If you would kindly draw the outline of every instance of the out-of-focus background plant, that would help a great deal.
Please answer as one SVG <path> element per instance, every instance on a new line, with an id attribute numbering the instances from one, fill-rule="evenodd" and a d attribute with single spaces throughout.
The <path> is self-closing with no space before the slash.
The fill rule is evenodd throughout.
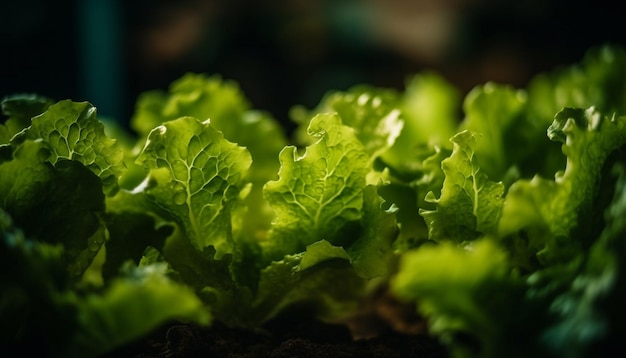
<path id="1" fill-rule="evenodd" d="M 186 72 L 216 73 L 238 82 L 255 107 L 269 111 L 289 128 L 288 111 L 295 103 L 312 107 L 328 89 L 345 89 L 358 83 L 367 83 L 379 86 L 402 87 L 408 75 L 426 69 L 435 69 L 465 92 L 481 82 L 494 81 L 522 86 L 534 73 L 579 60 L 589 47 L 608 42 L 626 43 L 618 4 L 603 0 L 546 1 L 542 0 L 508 1 L 486 0 L 205 0 L 85 0 L 67 1 L 21 0 L 0 3 L 0 96 L 24 91 L 35 92 L 55 98 L 88 99 L 97 106 L 100 114 L 115 118 L 124 123 L 131 116 L 137 94 L 150 89 L 163 89 Z"/>

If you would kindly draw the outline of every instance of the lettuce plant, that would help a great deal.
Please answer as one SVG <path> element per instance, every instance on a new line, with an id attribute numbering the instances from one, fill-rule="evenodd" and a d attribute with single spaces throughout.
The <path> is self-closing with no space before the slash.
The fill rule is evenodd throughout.
<path id="1" fill-rule="evenodd" d="M 95 107 L 86 102 L 52 101 L 36 96 L 15 96 L 4 99 L 2 112 L 9 117 L 1 128 L 3 135 L 0 188 L 2 198 L 4 275 L 15 269 L 35 276 L 37 280 L 4 279 L 2 318 L 12 316 L 18 325 L 4 325 L 3 346 L 27 348 L 35 340 L 41 340 L 39 348 L 58 355 L 97 355 L 135 339 L 176 318 L 207 325 L 213 318 L 228 325 L 256 328 L 288 309 L 319 319 L 334 319 L 348 314 L 365 294 L 371 279 L 388 275 L 392 259 L 392 245 L 398 231 L 393 210 L 384 206 L 375 184 L 368 182 L 372 158 L 352 128 L 344 125 L 337 114 L 319 113 L 307 127 L 313 142 L 304 148 L 288 146 L 279 126 L 269 115 L 251 109 L 235 84 L 217 78 L 189 74 L 173 84 L 170 93 L 147 92 L 139 101 L 132 124 L 137 132 L 137 142 L 112 139 L 107 132 L 116 130 L 97 119 Z M 39 334 L 65 323 L 69 332 L 61 339 Z M 45 306 L 36 301 L 45 296 Z"/>
<path id="2" fill-rule="evenodd" d="M 624 145 L 626 141 L 626 52 L 621 48 L 605 47 L 590 51 L 580 64 L 535 78 L 525 91 L 489 84 L 474 90 L 466 99 L 464 105 L 466 116 L 460 125 L 461 132 L 452 137 L 453 151 L 441 164 L 444 180 L 439 192 L 428 192 L 424 199 L 432 206 L 419 209 L 434 243 L 405 253 L 392 284 L 397 295 L 417 302 L 422 313 L 431 319 L 431 332 L 440 336 L 457 357 L 586 357 L 603 356 L 622 346 L 624 311 L 617 302 L 624 299 L 622 263 L 625 259 L 622 204 L 624 189 Z M 543 142 L 534 131 L 545 126 Z"/>
<path id="3" fill-rule="evenodd" d="M 582 63 L 536 77 L 525 90 L 491 82 L 473 89 L 462 102 L 458 91 L 435 73 L 425 72 L 409 78 L 404 91 L 360 85 L 345 91 L 330 91 L 315 108 L 294 107 L 290 115 L 298 125 L 291 141 L 270 114 L 254 109 L 235 84 L 216 76 L 188 74 L 173 83 L 167 92 L 144 92 L 130 121 L 132 135 L 97 116 L 96 109 L 90 102 L 55 101 L 37 95 L 14 95 L 2 100 L 5 123 L 0 125 L 0 178 L 1 350 L 19 348 L 55 356 L 98 356 L 139 338 L 174 319 L 208 326 L 212 321 L 256 330 L 285 313 L 307 319 L 336 320 L 348 317 L 375 286 L 389 283 L 397 296 L 413 302 L 429 320 L 431 329 L 459 356 L 495 357 L 536 355 L 550 357 L 599 355 L 605 344 L 619 343 L 623 314 L 617 305 L 624 296 L 622 284 L 624 159 L 622 148 L 626 139 L 626 51 L 608 46 L 590 51 Z"/>

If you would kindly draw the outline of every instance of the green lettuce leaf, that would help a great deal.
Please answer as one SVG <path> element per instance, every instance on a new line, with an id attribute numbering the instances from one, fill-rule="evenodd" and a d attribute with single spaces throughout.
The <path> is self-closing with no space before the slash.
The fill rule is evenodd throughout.
<path id="1" fill-rule="evenodd" d="M 393 90 L 362 85 L 351 88 L 347 91 L 338 91 L 327 94 L 313 111 L 302 113 L 291 111 L 300 125 L 296 133 L 297 142 L 303 144 L 311 144 L 315 141 L 308 131 L 312 117 L 319 113 L 337 113 L 341 119 L 343 124 L 352 128 L 363 145 L 365 150 L 373 160 L 379 156 L 391 147 L 402 130 L 403 124 L 399 107 L 399 94 Z"/>
<path id="2" fill-rule="evenodd" d="M 75 277 L 79 277 L 86 270 L 106 239 L 106 235 L 101 218 L 105 211 L 103 188 L 101 180 L 80 163 L 68 160 L 60 160 L 53 166 L 45 160 L 49 157 L 49 147 L 40 141 L 26 140 L 14 150 L 14 159 L 0 164 L 0 207 L 9 213 L 17 225 L 25 231 L 26 235 L 53 244 L 63 244 L 66 267 Z"/>
<path id="3" fill-rule="evenodd" d="M 269 235 L 270 240 L 264 244 L 271 260 L 281 258 L 287 254 L 293 254 L 304 251 L 305 247 L 323 238 L 336 245 L 350 242 L 350 235 L 345 235 L 357 226 L 362 216 L 363 198 L 363 190 L 366 185 L 365 177 L 369 171 L 369 157 L 352 129 L 341 124 L 341 119 L 335 114 L 320 114 L 313 119 L 309 127 L 309 134 L 320 138 L 316 143 L 308 147 L 303 155 L 299 155 L 295 147 L 286 147 L 280 154 L 281 167 L 278 180 L 266 183 L 264 191 L 265 196 L 275 213 L 275 218 Z"/>
<path id="4" fill-rule="evenodd" d="M 520 156 L 519 152 L 523 152 L 527 149 L 523 145 L 510 141 L 519 136 L 519 132 L 524 126 L 518 118 L 522 116 L 526 103 L 525 91 L 512 89 L 512 87 L 488 83 L 483 86 L 475 87 L 466 97 L 464 103 L 465 118 L 460 127 L 461 130 L 468 130 L 482 135 L 481 141 L 477 143 L 474 153 L 478 166 L 491 178 L 495 180 L 502 180 L 507 172 Z"/>
<path id="5" fill-rule="evenodd" d="M 394 210 L 383 210 L 383 201 L 374 186 L 369 185 L 364 189 L 363 198 L 363 215 L 360 221 L 360 229 L 349 234 L 356 235 L 351 242 L 344 242 L 342 246 L 334 245 L 325 239 L 317 241 L 307 246 L 304 255 L 296 270 L 305 270 L 324 261 L 339 259 L 348 261 L 353 267 L 356 274 L 365 279 L 386 276 L 391 270 L 392 245 L 398 230 Z"/>
<path id="6" fill-rule="evenodd" d="M 460 95 L 457 89 L 439 75 L 433 72 L 426 72 L 412 76 L 407 82 L 405 90 L 400 99 L 398 104 L 404 124 L 402 131 L 390 149 L 382 157 L 383 161 L 392 168 L 395 175 L 405 176 L 409 175 L 411 180 L 418 178 L 423 170 L 423 161 L 435 153 L 435 147 L 449 147 L 448 139 L 456 133 L 459 120 L 458 115 L 460 104 Z"/>
<path id="7" fill-rule="evenodd" d="M 247 147 L 251 154 L 254 162 L 249 174 L 252 181 L 264 182 L 274 178 L 279 166 L 276 156 L 286 143 L 286 138 L 280 125 L 269 114 L 252 110 L 249 102 L 235 82 L 224 80 L 219 76 L 207 76 L 202 74 L 188 73 L 172 83 L 167 93 L 159 91 L 152 91 L 144 93 L 138 98 L 135 112 L 131 120 L 131 126 L 139 135 L 144 137 L 148 135 L 152 129 L 166 122 L 186 116 L 198 118 L 202 121 L 210 119 L 213 126 L 224 134 L 225 139 Z"/>
<path id="8" fill-rule="evenodd" d="M 343 125 L 338 114 L 318 114 L 310 123 L 309 132 L 319 138 L 317 142 L 307 147 L 303 155 L 298 155 L 295 148 L 289 147 L 282 152 L 279 180 L 266 183 L 265 194 L 276 215 L 266 242 L 261 242 L 268 264 L 261 270 L 254 300 L 252 317 L 258 317 L 257 321 L 265 321 L 285 312 L 305 310 L 310 315 L 319 319 L 336 319 L 352 312 L 365 294 L 368 279 L 386 276 L 390 272 L 393 254 L 392 245 L 398 231 L 394 210 L 384 210 L 384 203 L 375 186 L 366 184 L 366 177 L 369 170 L 369 157 L 351 129 Z"/>
<path id="9" fill-rule="evenodd" d="M 46 111 L 55 102 L 47 97 L 34 94 L 18 94 L 3 98 L 1 104 L 1 108 L 2 114 L 8 117 L 4 125 L 0 125 L 0 144 L 8 144 L 11 138 L 25 128 L 30 127 L 32 118 Z"/>
<path id="10" fill-rule="evenodd" d="M 429 228 L 429 238 L 436 241 L 449 240 L 458 243 L 472 240 L 482 235 L 496 233 L 499 218 L 503 203 L 504 185 L 500 182 L 494 182 L 489 179 L 476 162 L 474 154 L 480 135 L 467 131 L 462 131 L 450 139 L 454 146 L 451 156 L 441 162 L 442 167 L 445 177 L 439 198 L 435 198 L 431 191 L 424 199 L 437 207 L 433 210 L 421 209 L 420 212 Z"/>
<path id="11" fill-rule="evenodd" d="M 143 93 L 137 101 L 136 110 L 131 122 L 132 127 L 140 134 L 146 135 L 150 133 L 152 129 L 167 121 L 173 120 L 183 116 L 195 117 L 203 121 L 210 119 L 222 132 L 233 133 L 238 129 L 237 125 L 243 117 L 245 112 L 250 109 L 250 104 L 234 81 L 224 81 L 218 76 L 209 77 L 201 74 L 188 73 L 171 84 L 167 94 L 160 91 L 151 91 Z"/>
<path id="12" fill-rule="evenodd" d="M 576 64 L 538 75 L 532 80 L 528 87 L 529 103 L 532 117 L 536 120 L 541 122 L 540 126 L 544 127 L 550 124 L 553 114 L 559 111 L 564 107 L 579 108 L 587 108 L 593 106 L 599 111 L 610 115 L 614 112 L 620 115 L 626 114 L 626 57 L 626 50 L 622 47 L 608 44 L 589 49 L 582 60 Z"/>
<path id="13" fill-rule="evenodd" d="M 146 192 L 156 205 L 166 211 L 171 219 L 178 223 L 191 244 L 198 251 L 214 250 L 217 259 L 235 251 L 232 234 L 231 208 L 246 185 L 245 178 L 246 172 L 251 164 L 251 157 L 246 149 L 224 139 L 222 133 L 213 128 L 209 121 L 201 122 L 193 117 L 183 117 L 176 120 L 167 122 L 153 130 L 148 137 L 146 145 L 136 161 L 151 170 Z"/>
<path id="14" fill-rule="evenodd" d="M 548 132 L 551 139 L 563 142 L 562 150 L 568 159 L 565 170 L 557 173 L 554 180 L 550 180 L 536 177 L 531 180 L 521 180 L 514 183 L 509 190 L 503 208 L 498 230 L 500 237 L 515 234 L 522 238 L 531 251 L 537 253 L 540 262 L 544 264 L 551 262 L 568 260 L 579 254 L 582 249 L 589 246 L 588 239 L 594 235 L 587 230 L 595 228 L 593 203 L 598 192 L 601 170 L 608 156 L 626 142 L 626 132 L 625 117 L 606 116 L 593 108 L 585 109 L 576 109 L 566 108 L 557 114 L 553 123 Z"/>
<path id="15" fill-rule="evenodd" d="M 355 273 L 344 250 L 325 241 L 321 241 L 309 246 L 304 252 L 293 255 L 287 255 L 281 260 L 275 261 L 263 269 L 260 276 L 258 292 L 252 306 L 254 312 L 251 316 L 258 316 L 257 322 L 266 322 L 280 314 L 290 313 L 305 318 L 313 318 L 325 320 L 335 320 L 353 312 L 364 295 L 366 280 Z"/>
<path id="16" fill-rule="evenodd" d="M 252 109 L 249 102 L 234 81 L 223 80 L 220 76 L 209 76 L 202 74 L 188 73 L 172 83 L 167 93 L 159 91 L 146 92 L 139 97 L 131 124 L 140 136 L 145 138 L 152 129 L 166 122 L 187 116 L 194 117 L 203 120 L 210 119 L 213 127 L 222 132 L 225 138 L 230 141 L 246 147 L 252 157 L 252 165 L 245 175 L 252 184 L 249 194 L 245 198 L 241 208 L 234 217 L 238 221 L 233 224 L 234 234 L 244 240 L 254 242 L 262 239 L 270 226 L 272 214 L 262 194 L 263 186 L 267 181 L 275 179 L 280 165 L 278 155 L 287 142 L 282 127 L 270 114 Z"/>
<path id="17" fill-rule="evenodd" d="M 123 151 L 116 145 L 116 141 L 106 136 L 103 124 L 97 120 L 95 107 L 86 102 L 74 102 L 65 99 L 49 107 L 44 113 L 32 118 L 32 123 L 14 142 L 18 143 L 25 138 L 33 140 L 41 140 L 46 143 L 50 151 L 48 160 L 54 165 L 61 160 L 71 160 L 79 162 L 99 177 L 103 184 L 104 193 L 111 196 L 119 190 L 118 178 L 125 169 Z"/>
<path id="18" fill-rule="evenodd" d="M 527 329 L 541 323 L 533 323 L 533 319 L 538 319 L 538 312 L 534 310 L 532 305 L 524 305 L 525 284 L 523 280 L 511 272 L 508 256 L 493 240 L 483 239 L 475 241 L 463 249 L 449 243 L 423 246 L 416 250 L 410 251 L 403 255 L 397 275 L 392 279 L 392 289 L 400 298 L 418 302 L 418 308 L 429 320 L 429 329 L 451 348 L 454 357 L 474 357 L 493 358 L 506 356 L 515 357 L 527 357 L 530 351 L 535 353 L 537 333 Z"/>
<path id="19" fill-rule="evenodd" d="M 212 318 L 203 303 L 195 294 L 191 288 L 168 279 L 166 274 L 167 266 L 163 264 L 153 264 L 139 267 L 129 264 L 121 276 L 112 281 L 103 294 L 90 294 L 76 300 L 78 328 L 72 338 L 72 343 L 65 355 L 74 357 L 99 356 L 125 344 L 129 343 L 146 335 L 159 326 L 176 320 L 196 323 L 202 325 L 209 325 Z"/>
<path id="20" fill-rule="evenodd" d="M 543 342 L 554 352 L 563 356 L 577 358 L 606 355 L 610 352 L 617 352 L 623 344 L 622 333 L 626 327 L 626 312 L 622 307 L 626 291 L 626 269 L 624 265 L 626 258 L 626 243 L 624 239 L 626 232 L 626 224 L 623 219 L 626 214 L 626 176 L 625 163 L 622 161 L 613 166 L 611 176 L 617 176 L 613 199 L 604 212 L 605 225 L 602 231 L 590 249 L 583 265 L 579 265 L 574 273 L 576 277 L 569 282 L 553 301 L 550 306 L 551 311 L 557 318 L 557 322 L 543 332 Z M 553 281 L 562 280 L 562 277 L 553 277 Z"/>
<path id="21" fill-rule="evenodd" d="M 440 75 L 434 72 L 425 71 L 410 77 L 406 84 L 402 99 L 402 111 L 406 118 L 408 129 L 403 136 L 403 139 L 410 139 L 414 143 L 428 143 L 432 145 L 446 145 L 447 140 L 457 132 L 458 121 L 457 112 L 461 103 L 459 90 Z"/>
<path id="22" fill-rule="evenodd" d="M 161 325 L 176 320 L 184 320 L 201 324 L 210 324 L 211 317 L 202 303 L 189 287 L 178 284 L 168 279 L 165 273 L 167 267 L 163 264 L 154 264 L 137 268 L 128 263 L 124 271 L 100 292 L 77 290 L 63 260 L 64 249 L 62 244 L 53 245 L 26 238 L 21 230 L 14 226 L 8 214 L 0 209 L 0 254 L 2 299 L 0 303 L 0 344 L 0 354 L 14 354 L 17 349 L 24 354 L 35 356 L 66 357 L 96 357 L 141 337 Z"/>

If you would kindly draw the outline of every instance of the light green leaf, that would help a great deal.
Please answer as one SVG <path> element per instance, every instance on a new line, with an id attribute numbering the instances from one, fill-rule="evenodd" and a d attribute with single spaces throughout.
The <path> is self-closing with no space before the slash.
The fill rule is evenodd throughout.
<path id="1" fill-rule="evenodd" d="M 382 210 L 383 199 L 377 194 L 376 187 L 369 185 L 364 189 L 364 197 L 363 214 L 359 230 L 348 234 L 355 235 L 352 241 L 343 246 L 336 246 L 324 239 L 307 246 L 299 264 L 295 267 L 296 271 L 304 270 L 329 260 L 345 260 L 353 266 L 356 274 L 365 279 L 369 279 L 386 275 L 390 269 L 390 257 L 392 253 L 392 244 L 397 235 L 398 228 L 396 223 L 394 210 Z"/>
<path id="2" fill-rule="evenodd" d="M 314 113 L 336 112 L 341 119 L 343 124 L 354 129 L 356 135 L 363 145 L 366 152 L 374 159 L 391 147 L 400 133 L 403 127 L 399 105 L 399 94 L 392 90 L 361 85 L 354 87 L 345 92 L 333 92 L 324 97 Z M 311 141 L 309 137 L 301 141 Z"/>
<path id="3" fill-rule="evenodd" d="M 108 352 L 112 349 L 134 341 L 151 332 L 163 324 L 176 320 L 181 320 L 207 326 L 211 321 L 211 316 L 204 305 L 190 287 L 182 285 L 168 279 L 166 274 L 167 264 L 152 264 L 138 268 L 127 266 L 125 275 L 116 278 L 102 294 L 93 293 L 76 302 L 79 328 L 74 334 L 74 343 L 67 354 L 77 357 L 84 356 L 98 356 Z"/>
<path id="4" fill-rule="evenodd" d="M 95 174 L 102 180 L 104 192 L 108 195 L 114 195 L 119 188 L 118 183 L 118 178 L 125 169 L 123 159 L 124 155 L 122 150 L 117 145 L 115 140 L 107 137 L 104 131 L 104 125 L 96 119 L 96 108 L 86 102 L 73 102 L 65 99 L 49 107 L 47 111 L 33 118 L 31 126 L 25 131 L 25 137 L 34 140 L 41 139 L 50 148 L 50 155 L 48 159 L 54 166 L 58 161 L 66 159 L 77 161 L 81 163 Z"/>
<path id="5" fill-rule="evenodd" d="M 364 278 L 369 279 L 376 277 L 382 277 L 388 274 L 391 270 L 391 257 L 393 253 L 392 247 L 398 236 L 398 224 L 396 220 L 396 209 L 392 207 L 386 210 L 382 209 L 385 204 L 383 200 L 379 195 L 375 186 L 369 185 L 364 189 L 363 198 L 363 214 L 361 220 L 361 228 L 358 238 L 351 243 L 346 249 L 347 253 L 354 268 L 358 275 Z"/>
<path id="6" fill-rule="evenodd" d="M 213 122 L 215 127 L 224 132 L 226 137 L 230 139 L 227 134 L 235 133 L 238 128 L 238 123 L 242 120 L 244 113 L 250 109 L 250 105 L 238 86 L 235 82 L 222 80 L 220 76 L 207 76 L 202 74 L 188 73 L 171 84 L 168 93 L 157 91 L 147 92 L 141 95 L 137 102 L 136 112 L 131 120 L 132 127 L 140 133 L 146 135 L 154 128 L 165 122 L 185 116 L 195 117 L 202 121 L 209 119 Z"/>
<path id="7" fill-rule="evenodd" d="M 327 260 L 336 259 L 345 260 L 349 262 L 350 258 L 346 252 L 342 247 L 334 246 L 326 240 L 321 240 L 308 246 L 307 247 L 299 263 L 295 268 L 296 271 L 305 270 Z"/>
<path id="8" fill-rule="evenodd" d="M 266 183 L 264 191 L 266 198 L 276 213 L 270 237 L 272 241 L 267 243 L 267 249 L 279 251 L 269 256 L 279 258 L 290 253 L 302 252 L 306 246 L 325 238 L 336 246 L 352 240 L 341 233 L 358 224 L 362 216 L 363 190 L 366 184 L 365 177 L 369 170 L 369 157 L 352 129 L 342 125 L 339 117 L 335 114 L 320 114 L 313 119 L 309 127 L 309 134 L 319 138 L 316 143 L 308 147 L 303 155 L 299 155 L 296 147 L 286 147 L 280 154 L 281 167 L 278 180 Z"/>
<path id="9" fill-rule="evenodd" d="M 249 174 L 252 181 L 264 182 L 274 178 L 279 166 L 276 158 L 281 149 L 286 145 L 286 138 L 280 125 L 267 113 L 251 110 L 251 105 L 235 81 L 223 80 L 219 75 L 209 76 L 202 74 L 188 73 L 172 83 L 167 93 L 159 91 L 144 92 L 138 99 L 135 112 L 131 121 L 131 125 L 140 135 L 145 136 L 153 129 L 163 123 L 186 116 L 194 117 L 203 121 L 210 118 L 213 127 L 222 132 L 227 140 L 247 147 L 253 158 L 253 165 Z"/>
<path id="10" fill-rule="evenodd" d="M 208 121 L 203 122 L 191 117 L 185 117 L 163 124 L 152 131 L 142 152 L 138 158 L 137 162 L 150 169 L 150 180 L 155 182 L 146 188 L 146 192 L 158 206 L 166 210 L 183 229 L 193 246 L 202 253 L 211 246 L 215 249 L 216 258 L 220 258 L 234 251 L 232 234 L 230 210 L 233 202 L 239 199 L 240 192 L 246 185 L 244 178 L 251 164 L 251 157 L 246 149 L 224 139 L 222 133 L 213 128 Z"/>
<path id="11" fill-rule="evenodd" d="M 589 221 L 593 217 L 592 204 L 597 193 L 601 170 L 609 154 L 626 143 L 626 117 L 608 117 L 592 108 L 586 109 L 575 109 L 567 108 L 559 112 L 548 132 L 551 139 L 563 142 L 562 150 L 568 159 L 565 170 L 557 173 L 553 181 L 536 177 L 531 180 L 521 180 L 514 183 L 509 190 L 503 209 L 498 231 L 500 236 L 512 235 L 523 230 L 528 238 L 530 247 L 537 251 L 543 263 L 559 260 L 569 260 L 582 249 L 583 242 L 572 237 L 582 237 L 585 230 L 593 229 L 594 225 Z M 580 235 L 574 235 L 576 229 Z"/>
<path id="12" fill-rule="evenodd" d="M 388 151 L 383 154 L 383 161 L 399 173 L 408 174 L 415 178 L 421 174 L 423 161 L 435 152 L 434 147 L 449 147 L 448 139 L 456 133 L 459 120 L 458 115 L 460 104 L 460 95 L 457 89 L 439 75 L 433 72 L 425 72 L 413 76 L 407 82 L 406 88 L 398 104 L 404 124 L 402 131 Z"/>
<path id="13" fill-rule="evenodd" d="M 165 122 L 188 116 L 203 120 L 210 119 L 212 127 L 222 132 L 225 138 L 229 141 L 246 147 L 252 157 L 252 164 L 246 175 L 252 184 L 250 191 L 240 208 L 233 213 L 233 233 L 238 239 L 253 242 L 263 238 L 271 223 L 271 210 L 262 195 L 263 186 L 267 181 L 275 179 L 280 165 L 278 155 L 287 142 L 283 128 L 270 114 L 252 109 L 249 102 L 236 82 L 222 79 L 219 75 L 210 76 L 203 74 L 188 73 L 172 83 L 167 92 L 155 91 L 143 93 L 138 99 L 135 112 L 130 124 L 142 137 L 146 137 L 151 130 Z"/>
<path id="14" fill-rule="evenodd" d="M 343 246 L 334 244 L 327 240 L 321 239 L 309 245 L 301 253 L 285 255 L 282 259 L 271 262 L 261 270 L 252 312 L 242 315 L 243 320 L 255 317 L 256 324 L 271 318 L 290 308 L 299 307 L 313 317 L 324 319 L 336 318 L 348 315 L 356 308 L 359 301 L 363 299 L 368 280 L 388 274 L 391 267 L 392 243 L 398 233 L 394 212 L 381 210 L 382 200 L 378 195 L 374 186 L 367 186 L 364 190 L 363 215 L 358 223 L 347 232 L 348 238 L 341 238 L 344 242 Z"/>
<path id="15" fill-rule="evenodd" d="M 426 71 L 411 77 L 407 82 L 402 99 L 402 111 L 406 117 L 407 129 L 403 135 L 403 139 L 409 139 L 414 143 L 427 143 L 433 145 L 447 145 L 446 141 L 457 132 L 457 126 L 458 122 L 457 113 L 460 103 L 460 94 L 454 86 L 437 73 Z"/>
<path id="16" fill-rule="evenodd" d="M 420 214 L 424 217 L 429 229 L 429 238 L 436 241 L 449 240 L 459 243 L 475 239 L 483 234 L 495 233 L 503 202 L 504 185 L 490 180 L 481 170 L 476 161 L 474 154 L 480 135 L 467 131 L 463 131 L 451 138 L 454 147 L 451 156 L 441 162 L 442 167 L 445 177 L 439 198 L 435 198 L 431 191 L 426 197 L 426 201 L 436 205 L 434 210 L 421 209 Z"/>
<path id="17" fill-rule="evenodd" d="M 511 142 L 511 138 L 519 134 L 524 125 L 517 120 L 522 116 L 526 101 L 525 92 L 513 89 L 512 87 L 488 83 L 483 86 L 474 88 L 465 98 L 464 105 L 465 118 L 460 127 L 461 130 L 468 130 L 482 135 L 482 139 L 477 145 L 474 152 L 478 166 L 492 179 L 501 180 L 508 169 L 515 164 L 514 160 L 520 156 L 515 152 L 526 151 L 526 146 Z"/>
<path id="18" fill-rule="evenodd" d="M 429 331 L 440 337 L 443 343 L 449 346 L 454 355 L 460 357 L 472 357 L 495 358 L 506 356 L 517 357 L 525 357 L 525 350 L 533 351 L 530 342 L 535 336 L 535 332 L 519 331 L 529 316 L 529 308 L 521 305 L 524 295 L 524 282 L 510 273 L 510 267 L 506 253 L 491 240 L 482 239 L 473 242 L 464 249 L 450 243 L 423 246 L 416 250 L 410 251 L 402 256 L 397 276 L 392 279 L 392 290 L 399 297 L 406 300 L 417 301 L 419 311 L 429 319 Z M 514 342 L 508 339 L 515 336 Z"/>

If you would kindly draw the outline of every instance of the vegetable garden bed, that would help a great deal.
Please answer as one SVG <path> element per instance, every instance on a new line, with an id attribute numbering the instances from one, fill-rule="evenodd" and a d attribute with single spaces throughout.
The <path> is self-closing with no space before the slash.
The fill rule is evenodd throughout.
<path id="1" fill-rule="evenodd" d="M 288 137 L 270 114 L 253 109 L 236 84 L 213 75 L 187 74 L 172 84 L 169 92 L 151 91 L 139 97 L 129 132 L 98 116 L 90 102 L 56 101 L 37 95 L 13 95 L 2 100 L 4 123 L 0 125 L 0 356 L 12 351 L 61 357 L 136 356 L 378 356 L 469 357 L 595 357 L 624 349 L 626 233 L 626 50 L 609 45 L 591 49 L 579 63 L 538 75 L 523 90 L 491 82 L 475 88 L 463 100 L 456 88 L 435 73 L 425 72 L 409 78 L 404 91 L 365 85 L 328 93 L 314 109 L 295 106 L 290 114 L 298 128 Z M 385 321 L 380 307 L 411 308 Z M 393 306 L 376 297 L 388 287 Z M 407 322 L 421 322 L 421 328 L 407 331 Z M 373 316 L 382 326 L 366 330 Z"/>

